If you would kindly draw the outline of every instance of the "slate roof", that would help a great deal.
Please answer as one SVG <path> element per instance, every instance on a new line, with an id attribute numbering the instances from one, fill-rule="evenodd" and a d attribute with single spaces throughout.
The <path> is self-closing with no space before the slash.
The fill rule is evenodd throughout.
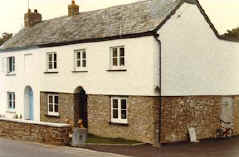
<path id="1" fill-rule="evenodd" d="M 59 43 L 81 40 L 102 38 L 141 33 L 151 32 L 157 29 L 176 9 L 182 3 L 181 0 L 146 0 L 138 2 L 124 5 L 116 6 L 104 9 L 86 12 L 80 12 L 80 14 L 76 16 L 70 17 L 66 16 L 44 21 L 30 28 L 24 28 L 17 33 L 13 38 L 8 41 L 3 45 L 3 49 L 9 49 L 29 47 L 38 46 L 46 44 Z"/>

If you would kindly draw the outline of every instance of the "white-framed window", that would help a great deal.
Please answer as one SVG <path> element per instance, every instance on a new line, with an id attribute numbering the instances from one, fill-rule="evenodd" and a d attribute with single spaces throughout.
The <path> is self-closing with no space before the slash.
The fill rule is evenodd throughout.
<path id="1" fill-rule="evenodd" d="M 48 115 L 59 116 L 59 96 L 55 94 L 49 94 L 48 97 Z"/>
<path id="2" fill-rule="evenodd" d="M 15 101 L 15 93 L 13 92 L 7 92 L 7 101 L 8 105 L 7 103 L 8 107 L 8 110 L 11 111 L 15 111 L 16 104 Z"/>
<path id="3" fill-rule="evenodd" d="M 111 122 L 115 123 L 119 123 L 126 124 L 128 123 L 128 113 L 127 98 L 125 97 L 111 97 Z"/>
<path id="4" fill-rule="evenodd" d="M 55 52 L 51 52 L 47 53 L 47 67 L 48 71 L 56 71 L 57 69 L 57 53 Z"/>
<path id="5" fill-rule="evenodd" d="M 117 47 L 111 47 L 110 50 L 110 60 L 111 68 L 114 69 L 125 69 L 125 50 L 124 46 L 119 46 Z"/>
<path id="6" fill-rule="evenodd" d="M 74 50 L 74 62 L 75 70 L 85 70 L 87 67 L 87 57 L 86 50 L 84 49 L 76 49 L 78 50 Z"/>
<path id="7" fill-rule="evenodd" d="M 15 73 L 15 57 L 13 56 L 9 57 L 7 57 L 7 73 Z"/>

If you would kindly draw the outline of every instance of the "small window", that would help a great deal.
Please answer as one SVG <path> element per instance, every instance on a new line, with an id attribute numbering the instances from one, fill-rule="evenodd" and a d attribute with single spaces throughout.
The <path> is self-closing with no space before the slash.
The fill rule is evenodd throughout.
<path id="1" fill-rule="evenodd" d="M 48 71 L 53 71 L 57 70 L 57 54 L 54 52 L 50 52 L 52 53 L 47 53 L 47 57 L 48 63 L 47 61 Z"/>
<path id="2" fill-rule="evenodd" d="M 59 115 L 59 99 L 58 95 L 48 95 L 48 115 L 60 116 Z"/>
<path id="3" fill-rule="evenodd" d="M 112 47 L 111 50 L 111 68 L 116 69 L 121 69 L 123 68 L 124 70 L 125 66 L 125 48 L 122 46 L 118 47 Z"/>
<path id="4" fill-rule="evenodd" d="M 128 123 L 127 112 L 127 98 L 123 97 L 112 97 L 111 100 L 111 122 L 116 123 L 121 123 L 126 124 Z"/>
<path id="5" fill-rule="evenodd" d="M 9 57 L 7 59 L 7 73 L 14 73 L 15 71 L 15 57 L 13 56 Z"/>
<path id="6" fill-rule="evenodd" d="M 87 57 L 85 49 L 79 49 L 81 50 L 76 50 L 74 51 L 74 55 L 75 61 L 74 59 L 75 70 L 77 70 L 86 69 L 87 65 Z"/>
<path id="7" fill-rule="evenodd" d="M 15 93 L 13 92 L 9 92 L 7 93 L 8 105 L 8 110 L 13 111 L 15 110 Z"/>

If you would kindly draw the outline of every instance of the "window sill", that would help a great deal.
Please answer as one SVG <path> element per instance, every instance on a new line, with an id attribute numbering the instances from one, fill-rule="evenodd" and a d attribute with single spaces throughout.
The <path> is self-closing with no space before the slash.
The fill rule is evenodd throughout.
<path id="1" fill-rule="evenodd" d="M 87 73 L 89 71 L 87 70 L 73 70 L 72 73 Z"/>
<path id="2" fill-rule="evenodd" d="M 6 113 L 16 114 L 15 113 L 17 112 L 14 110 L 7 110 Z"/>
<path id="3" fill-rule="evenodd" d="M 59 118 L 60 118 L 60 115 L 57 115 L 45 114 L 46 117 Z"/>
<path id="4" fill-rule="evenodd" d="M 105 71 L 112 72 L 124 72 L 128 70 L 126 69 L 108 69 Z"/>
<path id="5" fill-rule="evenodd" d="M 57 71 L 48 71 L 44 72 L 44 74 L 57 74 L 59 72 Z"/>
<path id="6" fill-rule="evenodd" d="M 109 122 L 110 125 L 114 125 L 125 126 L 129 126 L 129 124 L 128 123 L 124 123 L 114 122 Z"/>
<path id="7" fill-rule="evenodd" d="M 16 73 L 7 73 L 6 76 L 16 76 Z"/>

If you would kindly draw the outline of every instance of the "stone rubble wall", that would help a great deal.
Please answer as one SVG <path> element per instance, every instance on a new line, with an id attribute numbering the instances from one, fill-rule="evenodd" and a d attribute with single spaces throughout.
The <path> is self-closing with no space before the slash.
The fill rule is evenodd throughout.
<path id="1" fill-rule="evenodd" d="M 88 132 L 99 136 L 115 138 L 122 138 L 139 141 L 147 143 L 156 144 L 158 139 L 157 132 L 158 125 L 159 121 L 158 111 L 159 101 L 159 97 L 130 96 L 128 98 L 128 125 L 113 124 L 109 122 L 111 122 L 111 97 L 102 95 L 88 95 Z"/>
<path id="2" fill-rule="evenodd" d="M 68 125 L 63 124 L 61 127 L 60 124 L 52 124 L 48 123 L 44 124 L 42 123 L 26 122 L 19 120 L 13 121 L 15 120 L 0 119 L 0 137 L 2 137 L 14 140 L 19 140 L 35 142 L 40 143 L 56 145 L 65 145 L 69 143 L 69 136 L 70 126 Z"/>
<path id="3" fill-rule="evenodd" d="M 48 115 L 48 94 L 52 94 L 53 93 L 41 92 L 40 95 L 40 121 L 44 122 L 61 123 L 66 123 L 67 121 L 67 120 L 72 123 L 73 123 L 74 117 L 74 94 L 62 93 L 57 93 L 57 94 L 59 97 L 59 116 L 54 116 Z"/>
<path id="4" fill-rule="evenodd" d="M 233 99 L 234 100 L 233 107 L 234 107 L 233 114 L 233 119 L 234 125 L 233 134 L 234 136 L 239 135 L 239 96 L 234 96 Z"/>
<path id="5" fill-rule="evenodd" d="M 169 143 L 183 141 L 189 141 L 188 128 L 190 127 L 194 127 L 196 131 L 197 137 L 199 139 L 205 139 L 216 138 L 216 132 L 221 126 L 220 121 L 222 114 L 222 109 L 223 105 L 222 100 L 226 97 L 224 96 L 181 96 L 177 97 L 162 97 L 162 115 L 161 134 L 161 138 L 160 143 Z M 235 96 L 225 96 L 234 99 L 233 105 L 233 135 L 239 135 L 239 110 L 238 106 L 239 101 L 239 97 Z"/>
<path id="6" fill-rule="evenodd" d="M 118 138 L 119 137 L 121 138 L 135 140 L 153 144 L 157 143 L 158 135 L 157 130 L 158 132 L 159 124 L 158 126 L 159 120 L 158 108 L 159 104 L 159 97 L 128 96 L 128 125 L 112 124 L 110 123 L 111 119 L 111 96 L 101 95 L 88 95 L 88 131 L 89 133 L 104 137 Z M 40 105 L 41 113 L 41 121 L 48 122 L 65 123 L 67 118 L 71 121 L 75 120 L 74 119 L 74 110 L 73 105 L 75 102 L 74 98 L 74 94 L 57 93 L 59 96 L 59 116 L 57 117 L 47 115 L 48 109 L 47 99 L 48 93 L 44 92 L 41 92 L 41 107 Z"/>

